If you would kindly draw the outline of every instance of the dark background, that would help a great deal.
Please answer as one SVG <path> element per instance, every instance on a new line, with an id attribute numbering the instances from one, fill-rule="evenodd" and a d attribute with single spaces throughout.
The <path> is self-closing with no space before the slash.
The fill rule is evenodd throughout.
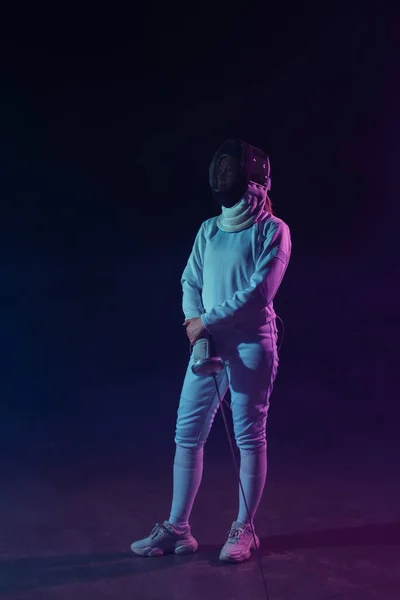
<path id="1" fill-rule="evenodd" d="M 1 441 L 4 458 L 80 456 L 83 450 L 112 455 L 111 449 L 122 454 L 172 447 L 176 409 L 189 350 L 182 326 L 180 277 L 201 221 L 218 213 L 208 187 L 208 165 L 217 146 L 227 137 L 239 136 L 271 154 L 274 212 L 290 225 L 293 244 L 292 260 L 275 305 L 285 324 L 280 371 L 272 400 L 269 425 L 270 442 L 277 452 L 309 446 L 317 451 L 380 444 L 398 448 L 400 407 L 397 380 L 399 321 L 397 226 L 400 187 L 398 177 L 400 102 L 398 71 L 397 11 L 377 2 L 320 3 L 320 8 L 305 4 L 266 7 L 265 2 L 238 9 L 235 4 L 180 8 L 151 6 L 129 12 L 90 10 L 22 8 L 2 20 L 0 112 L 1 234 L 0 244 L 1 328 Z M 224 435 L 219 417 L 211 436 L 216 440 Z"/>

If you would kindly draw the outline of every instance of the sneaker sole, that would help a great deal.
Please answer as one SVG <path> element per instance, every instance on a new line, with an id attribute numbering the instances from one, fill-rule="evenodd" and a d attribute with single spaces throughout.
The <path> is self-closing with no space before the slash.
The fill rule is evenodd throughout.
<path id="1" fill-rule="evenodd" d="M 228 555 L 220 555 L 219 559 L 224 562 L 235 563 L 239 563 L 249 559 L 251 555 L 251 553 L 249 550 L 246 554 L 236 558 Z"/>
<path id="2" fill-rule="evenodd" d="M 249 551 L 242 555 L 237 557 L 233 557 L 227 554 L 221 552 L 219 559 L 220 560 L 224 562 L 237 563 L 239 563 L 249 559 L 251 555 L 251 550 L 255 550 L 254 541 L 252 545 L 249 550 Z M 260 542 L 257 538 L 257 548 L 258 550 L 260 546 Z"/>

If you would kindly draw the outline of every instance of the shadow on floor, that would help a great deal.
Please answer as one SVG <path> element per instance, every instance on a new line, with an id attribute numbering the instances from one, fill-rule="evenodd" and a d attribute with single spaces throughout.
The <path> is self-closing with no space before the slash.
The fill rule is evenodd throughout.
<path id="1" fill-rule="evenodd" d="M 0 560 L 0 594 L 19 592 L 42 587 L 49 587 L 57 585 L 65 585 L 154 572 L 175 567 L 184 563 L 207 561 L 211 567 L 233 568 L 237 566 L 219 562 L 220 545 L 200 545 L 198 554 L 188 556 L 166 556 L 161 560 L 138 557 L 129 552 L 99 553 Z M 394 522 L 347 528 L 330 529 L 312 532 L 301 532 L 293 534 L 262 538 L 260 551 L 261 557 L 298 549 L 325 547 L 354 547 L 368 545 L 400 545 L 400 522 Z M 251 560 L 255 560 L 254 554 Z"/>
<path id="2" fill-rule="evenodd" d="M 261 543 L 259 553 L 261 557 L 265 557 L 301 549 L 311 549 L 335 547 L 351 547 L 381 545 L 400 545 L 400 522 L 398 523 L 391 523 L 373 524 L 366 526 L 322 530 L 313 532 L 301 532 L 288 535 L 272 536 L 265 537 L 260 539 Z M 200 545 L 198 550 L 202 557 L 208 559 L 211 566 L 221 566 L 222 563 L 218 559 L 220 548 L 212 545 Z"/>
<path id="3" fill-rule="evenodd" d="M 312 532 L 303 532 L 287 535 L 268 537 L 262 539 L 261 554 L 267 556 L 270 554 L 299 549 L 331 547 L 352 547 L 374 545 L 400 545 L 400 522 L 393 523 L 383 523 L 371 524 L 364 526 L 344 528 L 330 529 Z"/>
<path id="4" fill-rule="evenodd" d="M 7 593 L 15 593 L 39 588 L 97 581 L 119 577 L 155 572 L 165 569 L 173 568 L 184 562 L 199 559 L 196 555 L 181 557 L 173 555 L 164 557 L 160 560 L 137 557 L 130 552 L 116 552 L 112 553 L 74 554 L 60 556 L 35 557 L 6 560 L 0 560 L 0 595 Z"/>

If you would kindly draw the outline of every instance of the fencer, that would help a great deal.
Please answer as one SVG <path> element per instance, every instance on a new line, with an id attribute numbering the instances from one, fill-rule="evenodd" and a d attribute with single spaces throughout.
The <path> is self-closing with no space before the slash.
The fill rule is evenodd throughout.
<path id="1" fill-rule="evenodd" d="M 286 271 L 291 256 L 291 237 L 288 225 L 274 215 L 270 198 L 271 178 L 269 157 L 261 150 L 241 140 L 233 139 L 224 142 L 213 156 L 209 171 L 209 180 L 212 193 L 221 208 L 219 214 L 203 222 L 195 238 L 192 250 L 182 275 L 182 305 L 187 335 L 192 345 L 201 338 L 210 337 L 227 367 L 216 376 L 221 396 L 230 388 L 234 436 L 240 455 L 240 476 L 247 503 L 248 512 L 239 489 L 237 518 L 232 524 L 220 553 L 220 561 L 241 562 L 249 558 L 255 543 L 259 546 L 259 538 L 250 531 L 265 487 L 267 471 L 267 445 L 266 426 L 271 394 L 278 367 L 276 315 L 273 302 Z M 176 447 L 173 468 L 173 493 L 169 519 L 156 524 L 148 537 L 134 542 L 131 546 L 133 552 L 142 556 L 160 556 L 167 553 L 184 554 L 195 552 L 199 544 L 192 534 L 189 520 L 202 477 L 204 448 L 219 405 L 215 384 L 211 377 L 198 377 L 192 372 L 193 352 L 187 367 L 178 408 L 175 435 Z"/>

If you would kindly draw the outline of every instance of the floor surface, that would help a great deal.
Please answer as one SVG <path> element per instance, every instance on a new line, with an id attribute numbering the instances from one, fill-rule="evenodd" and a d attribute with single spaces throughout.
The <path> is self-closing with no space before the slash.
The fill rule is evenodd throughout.
<path id="1" fill-rule="evenodd" d="M 237 511 L 237 484 L 228 445 L 222 427 L 206 445 L 204 477 L 192 516 L 192 531 L 199 543 L 198 553 L 188 557 L 140 558 L 130 552 L 132 540 L 148 535 L 155 522 L 169 517 L 173 445 L 166 437 L 164 453 L 138 444 L 121 430 L 117 441 L 109 441 L 116 433 L 106 437 L 106 421 L 96 431 L 96 436 L 65 435 L 69 428 L 37 431 L 32 437 L 11 435 L 7 457 L 3 451 L 0 503 L 0 598 L 16 600 L 97 600 L 101 599 L 176 600 L 262 600 L 265 596 L 258 564 L 254 554 L 246 564 L 234 565 L 219 563 L 218 554 Z M 299 450 L 295 444 L 274 442 L 270 444 L 268 482 L 256 520 L 256 528 L 261 541 L 260 554 L 271 600 L 400 600 L 400 486 L 397 454 L 387 445 L 365 446 L 369 436 L 348 437 L 339 448 Z"/>

